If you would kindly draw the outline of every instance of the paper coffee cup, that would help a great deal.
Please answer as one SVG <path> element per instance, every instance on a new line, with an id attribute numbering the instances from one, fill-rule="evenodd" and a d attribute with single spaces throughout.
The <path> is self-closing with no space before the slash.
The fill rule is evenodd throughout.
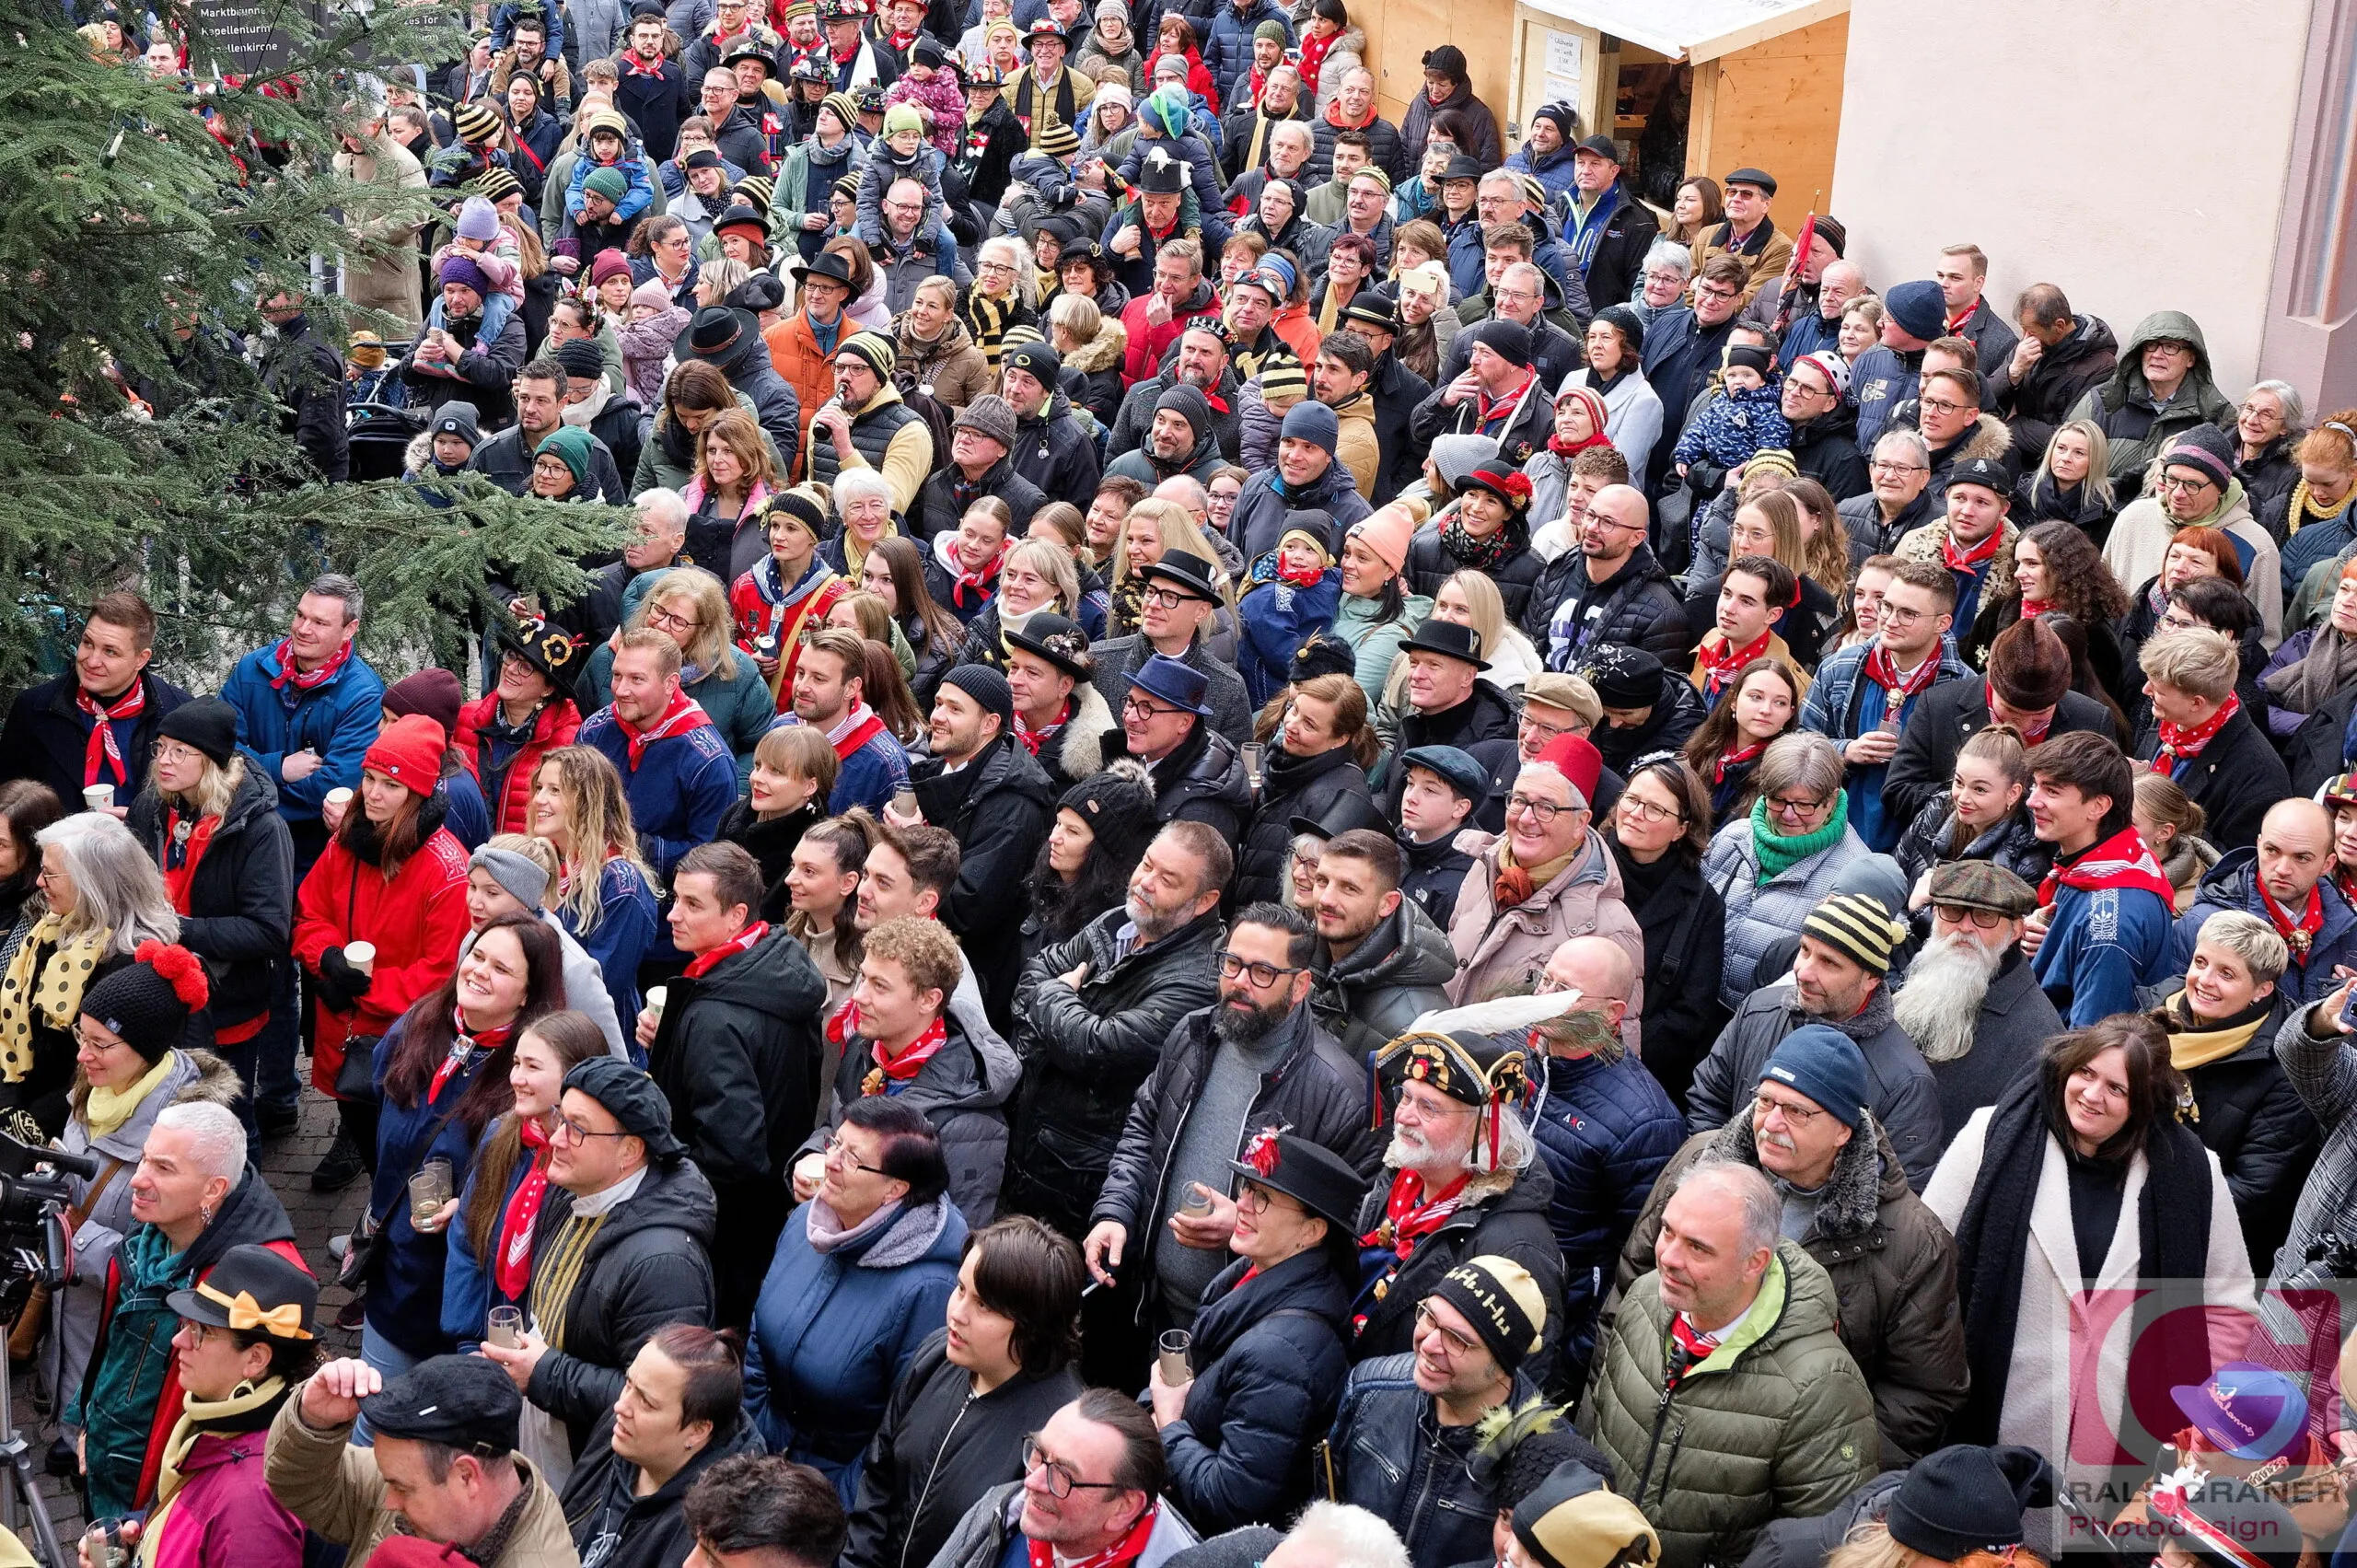
<path id="1" fill-rule="evenodd" d="M 348 787 L 340 786 L 327 792 L 323 798 L 325 804 L 349 808 L 354 798 L 354 791 Z"/>
<path id="2" fill-rule="evenodd" d="M 364 941 L 354 941 L 345 945 L 343 950 L 345 960 L 354 969 L 364 973 L 371 973 L 377 951 L 373 944 Z"/>
<path id="3" fill-rule="evenodd" d="M 645 1008 L 652 1013 L 658 1023 L 663 1016 L 668 998 L 667 987 L 656 986 L 648 989 L 644 993 Z"/>
<path id="4" fill-rule="evenodd" d="M 87 809 L 95 811 L 107 809 L 114 804 L 115 791 L 112 785 L 101 784 L 86 786 L 81 793 Z"/>

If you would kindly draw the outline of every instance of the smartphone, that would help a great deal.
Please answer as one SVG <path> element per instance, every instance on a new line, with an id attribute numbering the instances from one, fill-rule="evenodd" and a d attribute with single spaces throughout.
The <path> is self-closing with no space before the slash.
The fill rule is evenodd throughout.
<path id="1" fill-rule="evenodd" d="M 2351 986 L 2349 998 L 2339 1015 L 2340 1023 L 2344 1029 L 2352 1032 L 2357 1032 L 2357 986 Z"/>

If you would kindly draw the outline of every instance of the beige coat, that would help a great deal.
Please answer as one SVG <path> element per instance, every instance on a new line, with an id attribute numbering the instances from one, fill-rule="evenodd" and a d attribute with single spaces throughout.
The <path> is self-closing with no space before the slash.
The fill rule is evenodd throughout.
<path id="1" fill-rule="evenodd" d="M 2134 1431 L 2133 1423 L 2122 1425 L 2131 1345 L 2127 1317 L 2110 1307 L 2133 1289 L 2138 1276 L 2138 1204 L 2149 1168 L 2140 1154 L 2129 1169 L 2118 1220 L 2097 1280 L 2083 1281 L 2073 1225 L 2066 1159 L 2060 1144 L 2049 1136 L 2030 1218 L 2030 1237 L 2024 1256 L 2018 1321 L 1997 1440 L 2033 1446 L 2050 1457 L 2073 1489 L 2108 1485 L 2117 1489 L 2084 1504 L 2109 1517 L 2148 1474 L 2142 1467 L 2123 1467 L 2118 1476 L 2096 1457 L 2109 1451 L 2109 1434 Z M 2220 1365 L 2240 1355 L 2256 1307 L 2253 1280 L 2241 1226 L 2215 1155 L 2206 1153 L 2212 1183 L 2205 1302 L 2212 1310 L 2212 1356 Z M 1952 1232 L 1958 1226 L 1980 1173 L 1991 1109 L 1976 1110 L 1942 1157 L 1923 1194 L 1924 1202 Z M 2111 1326 L 2088 1353 L 2079 1350 L 2106 1321 Z"/>
<path id="2" fill-rule="evenodd" d="M 1600 836 L 1590 828 L 1585 843 L 1569 866 L 1524 903 L 1500 912 L 1494 907 L 1492 891 L 1504 837 L 1472 830 L 1459 835 L 1457 846 L 1475 857 L 1457 900 L 1448 933 L 1459 967 L 1446 991 L 1452 1004 L 1464 1005 L 1518 991 L 1526 992 L 1559 946 L 1572 937 L 1595 934 L 1616 943 L 1629 957 L 1635 974 L 1621 1033 L 1632 1056 L 1639 1051 L 1638 1028 L 1643 1009 L 1643 947 L 1641 929 L 1625 905 L 1622 877 Z"/>
<path id="3" fill-rule="evenodd" d="M 350 1446 L 350 1425 L 316 1429 L 300 1417 L 302 1391 L 298 1386 L 273 1421 L 265 1454 L 265 1481 L 277 1500 L 313 1531 L 349 1549 L 349 1562 L 364 1564 L 379 1542 L 396 1531 L 396 1514 L 384 1504 L 385 1485 L 370 1449 Z M 518 1454 L 516 1459 L 529 1490 L 528 1501 L 505 1551 L 482 1568 L 578 1568 L 578 1559 L 560 1503 L 539 1471 Z"/>
<path id="4" fill-rule="evenodd" d="M 412 335 L 423 320 L 420 270 L 414 241 L 427 214 L 422 211 L 415 218 L 377 218 L 352 223 L 354 238 L 385 250 L 379 256 L 348 256 L 345 264 L 345 295 L 354 305 L 378 310 L 398 318 L 406 332 Z M 394 191 L 424 191 L 428 180 L 417 158 L 405 147 L 380 134 L 366 153 L 338 152 L 333 160 L 336 172 L 358 182 L 385 186 Z"/>

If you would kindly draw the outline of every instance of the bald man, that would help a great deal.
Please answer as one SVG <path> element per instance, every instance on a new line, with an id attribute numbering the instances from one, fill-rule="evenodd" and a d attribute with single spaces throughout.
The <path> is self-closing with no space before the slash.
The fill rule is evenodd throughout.
<path id="1" fill-rule="evenodd" d="M 1628 953 L 1609 939 L 1590 935 L 1568 939 L 1552 953 L 1538 982 L 1543 992 L 1580 993 L 1582 1003 L 1560 1021 L 1543 1028 L 1547 1091 L 1533 1129 L 1555 1187 L 1549 1216 L 1565 1258 L 1566 1350 L 1562 1367 L 1565 1392 L 1575 1393 L 1591 1355 L 1601 1301 L 1609 1288 L 1618 1258 L 1662 1167 L 1684 1142 L 1684 1124 L 1675 1105 L 1647 1069 L 1621 1051 L 1619 1031 L 1637 975 Z"/>
<path id="2" fill-rule="evenodd" d="M 2264 816 L 2255 850 L 2233 851 L 2203 879 L 2196 904 L 2177 921 L 2171 937 L 2169 975 L 2184 975 L 2204 921 L 2223 910 L 2244 911 L 2270 922 L 2289 948 L 2290 961 L 2279 987 L 2291 1004 L 2317 1002 L 2337 988 L 2336 965 L 2357 969 L 2357 915 L 2329 877 L 2334 862 L 2332 821 L 2323 806 L 2305 798 L 2278 801 Z"/>
<path id="3" fill-rule="evenodd" d="M 1596 493 L 1579 524 L 1576 550 L 1567 550 L 1548 564 L 1527 601 L 1523 619 L 1524 630 L 1544 652 L 1550 669 L 1573 669 L 1582 651 L 1607 643 L 1642 647 L 1673 667 L 1685 658 L 1689 640 L 1680 600 L 1649 545 L 1650 508 L 1643 495 L 1631 486 L 1616 483 Z"/>

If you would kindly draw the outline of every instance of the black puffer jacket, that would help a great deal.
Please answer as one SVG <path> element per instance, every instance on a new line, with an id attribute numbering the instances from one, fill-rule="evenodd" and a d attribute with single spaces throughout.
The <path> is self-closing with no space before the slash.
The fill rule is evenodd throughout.
<path id="1" fill-rule="evenodd" d="M 2011 356 L 1982 367 L 1984 405 L 2004 418 L 2012 433 L 2014 467 L 2024 471 L 2036 469 L 2055 432 L 2090 390 L 2111 378 L 2117 364 L 2118 342 L 2111 329 L 2097 317 L 2081 315 L 2069 337 L 2045 351 L 2018 381 L 2011 376 Z"/>
<path id="2" fill-rule="evenodd" d="M 1248 1263 L 1239 1259 L 1214 1279 L 1193 1322 L 1191 1353 L 1195 1375 L 1179 1420 L 1161 1434 L 1171 1470 L 1168 1494 L 1204 1535 L 1269 1519 L 1290 1517 L 1311 1494 L 1311 1447 L 1330 1427 L 1349 1370 L 1350 1290 L 1322 1248 L 1315 1248 L 1244 1281 Z"/>
<path id="3" fill-rule="evenodd" d="M 1059 387 L 1038 412 L 1018 419 L 1016 443 L 1009 458 L 1017 471 L 1049 498 L 1083 505 L 1094 494 L 1100 469 L 1095 440 L 1074 415 L 1071 401 Z"/>
<path id="4" fill-rule="evenodd" d="M 1092 1223 L 1115 1220 L 1137 1238 L 1166 1211 L 1164 1196 L 1171 1162 L 1218 1043 L 1212 1028 L 1213 1011 L 1208 1007 L 1186 1015 L 1171 1031 L 1153 1072 L 1132 1099 L 1109 1170 L 1091 1213 Z M 1295 1028 L 1295 1044 L 1267 1074 L 1242 1123 L 1245 1130 L 1278 1125 L 1340 1156 L 1364 1175 L 1376 1171 L 1387 1136 L 1368 1105 L 1369 1087 L 1364 1067 L 1320 1028 Z M 1147 1270 L 1146 1295 L 1156 1294 L 1151 1270 Z"/>
<path id="5" fill-rule="evenodd" d="M 1682 663 L 1669 666 L 1662 675 L 1660 691 L 1643 724 L 1629 729 L 1607 723 L 1599 724 L 1589 735 L 1608 768 L 1626 777 L 1635 759 L 1657 750 L 1673 750 L 1681 747 L 1706 717 L 1706 708 L 1697 689 L 1686 679 Z"/>
<path id="6" fill-rule="evenodd" d="M 1975 834 L 1959 854 L 1947 854 L 1945 847 L 1953 842 L 1954 820 L 1951 792 L 1944 790 L 1926 800 L 1902 835 L 1893 854 L 1910 888 L 1938 864 L 1950 859 L 1989 861 L 2014 873 L 2035 889 L 2052 863 L 2052 847 L 2038 842 L 2026 809 L 2018 809 L 2003 822 Z"/>
<path id="7" fill-rule="evenodd" d="M 624 1385 L 626 1369 L 646 1339 L 671 1323 L 711 1324 L 716 1298 L 708 1251 L 714 1238 L 716 1210 L 713 1188 L 691 1161 L 681 1159 L 670 1167 L 650 1166 L 638 1191 L 609 1211 L 588 1244 L 571 1298 L 561 1307 L 539 1300 L 537 1284 L 528 1307 L 545 1330 L 552 1316 L 562 1316 L 562 1347 L 553 1344 L 534 1368 L 528 1391 L 534 1405 L 564 1422 L 575 1454 L 586 1454 L 588 1434 L 610 1411 Z M 552 1183 L 534 1225 L 534 1257 L 548 1258 L 572 1212 L 574 1194 Z"/>
<path id="8" fill-rule="evenodd" d="M 672 1106 L 674 1131 L 717 1193 L 740 1186 L 767 1186 L 783 1211 L 791 1206 L 777 1181 L 790 1167 L 792 1153 L 816 1122 L 820 1106 L 821 1026 L 827 985 L 801 944 L 776 929 L 748 951 L 725 959 L 704 976 L 672 981 L 658 1032 L 649 1052 L 650 1073 Z"/>
<path id="9" fill-rule="evenodd" d="M 1334 1035 L 1355 1059 L 1378 1050 L 1405 1031 L 1422 1013 L 1447 1006 L 1443 989 L 1455 973 L 1457 962 L 1446 933 L 1413 900 L 1404 897 L 1397 909 L 1380 921 L 1348 956 L 1337 962 L 1321 965 L 1310 1003 L 1319 1024 Z"/>
<path id="10" fill-rule="evenodd" d="M 1640 647 L 1674 668 L 1685 662 L 1690 645 L 1683 605 L 1668 575 L 1648 546 L 1641 542 L 1566 643 L 1565 654 L 1559 655 L 1551 640 L 1551 623 L 1557 611 L 1588 585 L 1585 555 L 1575 545 L 1540 568 L 1519 620 L 1523 630 L 1551 668 L 1575 668 L 1580 649 L 1608 644 Z"/>
<path id="11" fill-rule="evenodd" d="M 1787 443 L 1802 476 L 1815 479 L 1831 494 L 1837 503 L 1870 493 L 1868 464 L 1857 443 L 1857 410 L 1845 401 L 1830 411 L 1794 428 Z"/>
<path id="12" fill-rule="evenodd" d="M 1523 625 L 1545 563 L 1529 545 L 1527 536 L 1509 557 L 1483 570 L 1499 589 L 1508 621 Z M 1436 595 L 1443 583 L 1465 566 L 1445 548 L 1442 527 L 1422 528 L 1411 540 L 1404 575 L 1411 593 L 1430 597 Z"/>
<path id="13" fill-rule="evenodd" d="M 1522 1371 L 1538 1386 L 1547 1385 L 1563 1342 L 1562 1254 L 1549 1218 L 1554 1183 L 1545 1163 L 1535 1158 L 1526 1169 L 1475 1174 L 1467 1185 L 1463 1201 L 1436 1231 L 1422 1238 L 1379 1299 L 1357 1304 L 1367 1310 L 1353 1350 L 1360 1361 L 1410 1353 L 1416 1307 L 1454 1267 L 1470 1258 L 1495 1254 L 1511 1258 L 1529 1271 L 1547 1305 L 1542 1348 L 1525 1361 Z M 1384 1223 L 1393 1168 L 1383 1167 L 1361 1210 L 1357 1228 L 1364 1236 Z"/>
<path id="14" fill-rule="evenodd" d="M 741 1418 L 695 1454 L 677 1474 L 649 1495 L 634 1494 L 639 1466 L 614 1454 L 611 1445 L 612 1413 L 609 1411 L 591 1433 L 567 1479 L 560 1499 L 577 1554 L 597 1568 L 681 1568 L 697 1544 L 685 1521 L 684 1502 L 688 1491 L 716 1464 L 736 1455 L 762 1453 L 762 1441 L 750 1422 Z"/>
<path id="15" fill-rule="evenodd" d="M 1931 506 L 1929 487 L 1903 508 L 1895 519 L 1886 519 L 1877 500 L 1871 493 L 1838 502 L 1837 512 L 1850 536 L 1853 559 L 1863 559 L 1864 555 L 1893 553 L 1899 540 L 1917 528 L 1936 520 Z"/>
<path id="16" fill-rule="evenodd" d="M 1345 744 L 1309 758 L 1295 758 L 1279 741 L 1266 753 L 1260 801 L 1244 833 L 1237 855 L 1232 901 L 1236 907 L 1281 898 L 1285 859 L 1294 834 L 1289 822 L 1295 816 L 1319 820 L 1334 803 L 1347 794 L 1370 798 L 1368 782 Z"/>
<path id="17" fill-rule="evenodd" d="M 1189 738 L 1160 762 L 1148 767 L 1155 796 L 1155 817 L 1158 826 L 1177 820 L 1201 821 L 1212 826 L 1232 843 L 1238 842 L 1252 808 L 1251 784 L 1239 750 L 1224 734 L 1200 723 Z M 1108 753 L 1107 761 L 1127 755 L 1125 748 Z"/>
<path id="18" fill-rule="evenodd" d="M 1968 1380 L 1961 1318 L 1956 1307 L 1956 1249 L 1945 1227 L 1908 1185 L 1905 1171 L 1879 1124 L 1870 1115 L 1836 1156 L 1802 1247 L 1825 1268 L 1834 1283 L 1841 1338 L 1872 1390 L 1885 1465 L 1908 1465 L 1937 1446 L 1948 1418 L 1963 1402 Z M 1677 1179 L 1702 1160 L 1725 1160 L 1759 1167 L 1752 1126 L 1747 1115 L 1688 1140 L 1666 1167 L 1619 1260 L 1615 1297 L 1655 1266 L 1655 1244 Z"/>
<path id="19" fill-rule="evenodd" d="M 995 1218 L 1008 1150 L 1007 1108 L 1015 1098 L 1022 1071 L 1013 1049 L 985 1028 L 970 1028 L 954 1009 L 943 1015 L 946 1039 L 898 1094 L 900 1101 L 925 1113 L 938 1137 L 948 1171 L 948 1193 L 972 1230 L 980 1230 Z M 863 1081 L 875 1067 L 870 1040 L 854 1034 L 846 1041 L 825 1116 L 806 1142 L 802 1153 L 821 1152 L 840 1126 L 843 1109 L 864 1097 Z"/>
<path id="20" fill-rule="evenodd" d="M 1012 1132 L 1005 1206 L 1035 1215 L 1078 1239 L 1086 1233 L 1091 1205 L 1103 1182 L 1138 1086 L 1154 1069 L 1172 1031 L 1185 1016 L 1213 1004 L 1216 992 L 1214 950 L 1225 930 L 1214 912 L 1162 938 L 1117 958 L 1117 934 L 1130 918 L 1119 906 L 1097 917 L 1067 942 L 1048 946 L 1027 963 L 1016 994 L 1016 1048 L 1023 1062 L 1024 1082 Z M 1062 984 L 1058 978 L 1085 963 L 1089 970 L 1077 989 Z"/>
<path id="21" fill-rule="evenodd" d="M 1010 459 L 1003 459 L 985 472 L 972 494 L 961 505 L 952 483 L 960 476 L 954 464 L 944 462 L 921 486 L 912 510 L 911 531 L 916 539 L 928 546 L 937 535 L 956 532 L 966 508 L 983 495 L 997 497 L 1007 505 L 1015 519 L 1014 538 L 1022 536 L 1032 516 L 1050 498 L 1015 469 Z M 928 552 L 928 587 L 933 587 L 933 556 Z M 943 592 L 935 592 L 936 599 L 946 607 L 949 601 Z"/>
<path id="22" fill-rule="evenodd" d="M 940 920 L 960 939 L 994 1025 L 1007 1028 L 1022 956 L 1021 923 L 1027 903 L 1024 883 L 1053 821 L 1056 801 L 1046 774 L 1031 753 L 1012 735 L 1002 735 L 958 773 L 945 774 L 939 759 L 929 759 L 911 768 L 911 785 L 924 819 L 953 833 L 962 850 L 958 877 L 940 906 Z"/>
<path id="23" fill-rule="evenodd" d="M 204 1016 L 214 1029 L 248 1021 L 269 1008 L 273 968 L 288 953 L 293 901 L 293 850 L 288 828 L 277 809 L 277 790 L 257 767 L 249 764 L 191 879 L 188 912 L 182 917 L 180 942 L 204 961 L 213 997 Z M 152 784 L 130 806 L 126 825 L 160 866 L 168 835 L 168 814 Z"/>

